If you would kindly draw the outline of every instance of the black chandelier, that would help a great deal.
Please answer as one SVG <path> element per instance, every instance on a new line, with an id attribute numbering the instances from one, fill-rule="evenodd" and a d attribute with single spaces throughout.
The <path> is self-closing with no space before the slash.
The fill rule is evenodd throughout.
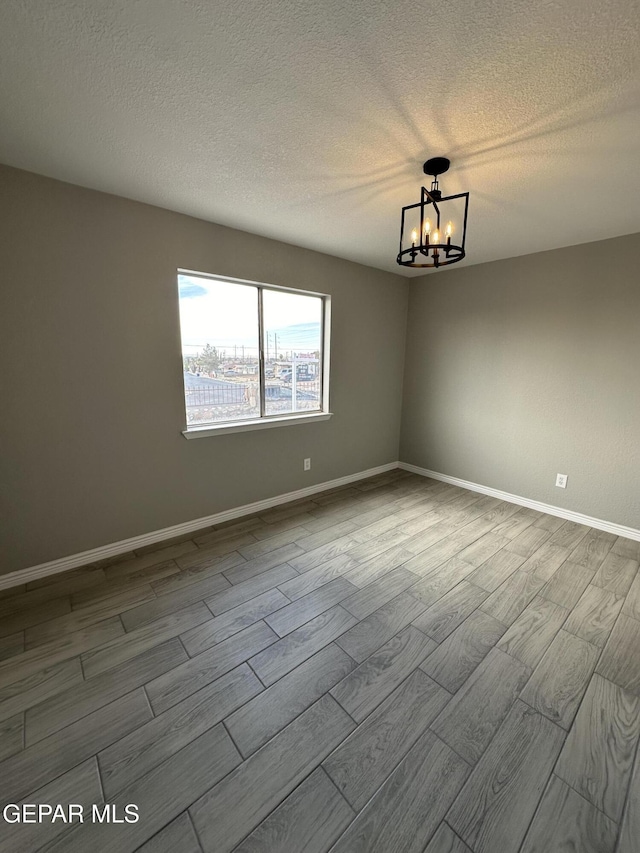
<path id="1" fill-rule="evenodd" d="M 423 167 L 424 173 L 433 177 L 430 190 L 422 186 L 420 202 L 402 208 L 402 215 L 399 252 L 397 256 L 397 263 L 405 266 L 421 268 L 436 268 L 458 262 L 465 257 L 465 246 L 469 192 L 443 197 L 439 187 L 437 177 L 449 170 L 450 160 L 441 156 L 426 160 Z"/>

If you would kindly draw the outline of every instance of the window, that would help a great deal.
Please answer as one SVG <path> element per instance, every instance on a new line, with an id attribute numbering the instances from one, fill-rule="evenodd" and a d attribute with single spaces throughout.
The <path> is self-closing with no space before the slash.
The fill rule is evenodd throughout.
<path id="1" fill-rule="evenodd" d="M 328 366 L 329 296 L 179 270 L 178 279 L 186 418 L 186 437 L 328 418 Z"/>

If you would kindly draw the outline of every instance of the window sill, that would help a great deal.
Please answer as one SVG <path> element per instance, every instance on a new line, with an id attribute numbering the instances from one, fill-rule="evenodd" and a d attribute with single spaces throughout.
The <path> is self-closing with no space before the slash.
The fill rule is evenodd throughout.
<path id="1" fill-rule="evenodd" d="M 265 429 L 290 425 L 296 425 L 329 420 L 333 413 L 325 412 L 314 412 L 314 413 L 250 420 L 244 422 L 226 423 L 218 425 L 209 425 L 187 429 L 182 432 L 183 436 L 188 440 L 219 435 Z"/>

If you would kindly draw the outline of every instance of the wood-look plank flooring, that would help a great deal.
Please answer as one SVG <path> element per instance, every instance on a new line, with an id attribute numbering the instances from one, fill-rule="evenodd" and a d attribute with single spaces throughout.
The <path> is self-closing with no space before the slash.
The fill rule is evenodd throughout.
<path id="1" fill-rule="evenodd" d="M 139 805 L 140 819 L 136 824 L 10 824 L 0 820 L 0 851 L 11 853 L 113 851 L 119 853 L 410 853 L 632 853 L 640 848 L 640 543 L 398 470 L 163 543 L 16 588 L 0 594 L 0 799 L 5 803 L 63 803 Z"/>

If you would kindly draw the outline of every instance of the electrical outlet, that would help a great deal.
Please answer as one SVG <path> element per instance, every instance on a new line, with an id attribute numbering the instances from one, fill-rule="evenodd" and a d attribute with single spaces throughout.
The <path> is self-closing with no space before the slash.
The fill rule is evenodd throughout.
<path id="1" fill-rule="evenodd" d="M 563 489 L 567 487 L 568 475 L 566 474 L 562 474 L 558 473 L 556 479 L 556 484 L 555 482 L 556 487 L 563 488 Z"/>
<path id="2" fill-rule="evenodd" d="M 303 461 L 303 467 L 304 471 L 308 471 L 311 470 L 311 458 L 305 458 Z"/>

